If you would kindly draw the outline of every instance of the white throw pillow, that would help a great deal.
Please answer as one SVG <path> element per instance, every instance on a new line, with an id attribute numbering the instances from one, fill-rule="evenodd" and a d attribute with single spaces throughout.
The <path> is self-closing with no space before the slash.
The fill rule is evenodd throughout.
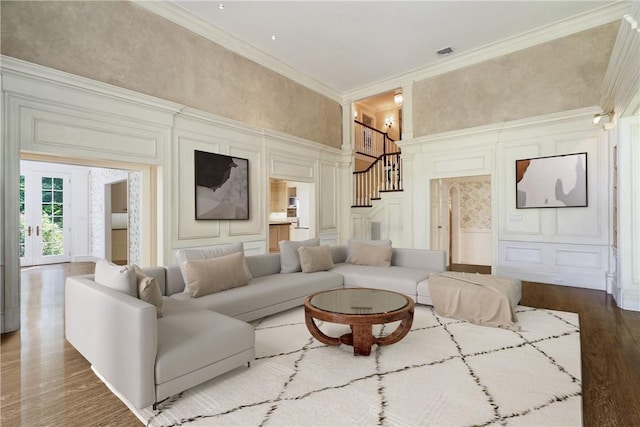
<path id="1" fill-rule="evenodd" d="M 334 266 L 330 248 L 327 244 L 315 247 L 300 247 L 298 250 L 302 272 L 307 273 L 330 270 Z"/>
<path id="2" fill-rule="evenodd" d="M 381 245 L 373 245 L 361 242 L 354 242 L 352 249 L 351 263 L 355 265 L 361 265 L 383 267 L 390 267 L 393 251 L 392 247 L 389 247 Z"/>
<path id="3" fill-rule="evenodd" d="M 163 302 L 161 290 L 155 278 L 147 276 L 141 268 L 135 264 L 131 266 L 135 272 L 136 276 L 139 299 L 156 306 L 157 318 L 162 318 L 162 312 Z"/>
<path id="4" fill-rule="evenodd" d="M 243 245 L 242 242 L 241 242 L 208 248 L 194 249 L 186 249 L 178 250 L 175 255 L 181 270 L 185 284 L 187 280 L 184 274 L 182 267 L 185 261 L 198 260 L 217 258 L 235 253 L 244 253 Z M 244 266 L 245 272 L 249 277 L 251 281 L 252 276 L 248 267 L 245 262 Z"/>
<path id="5" fill-rule="evenodd" d="M 392 240 L 367 240 L 353 239 L 349 239 L 347 246 L 347 256 L 345 262 L 348 263 L 353 263 L 352 261 L 353 245 L 359 243 L 363 243 L 371 245 L 390 247 L 392 246 Z"/>
<path id="6" fill-rule="evenodd" d="M 292 241 L 284 240 L 279 242 L 281 267 L 280 273 L 285 274 L 303 271 L 301 269 L 300 260 L 298 252 L 298 248 L 303 247 L 310 247 L 319 246 L 319 237 L 302 241 Z"/>
<path id="7" fill-rule="evenodd" d="M 95 282 L 105 286 L 130 295 L 137 298 L 138 296 L 136 276 L 135 272 L 132 268 L 125 266 L 121 266 L 113 264 L 105 260 L 98 260 L 96 263 L 94 277 Z"/>
<path id="8" fill-rule="evenodd" d="M 243 252 L 239 252 L 228 255 L 213 258 L 185 261 L 182 266 L 183 274 L 185 278 L 185 292 L 194 298 L 226 290 L 232 288 L 249 284 L 250 278 L 244 269 L 245 261 Z"/>

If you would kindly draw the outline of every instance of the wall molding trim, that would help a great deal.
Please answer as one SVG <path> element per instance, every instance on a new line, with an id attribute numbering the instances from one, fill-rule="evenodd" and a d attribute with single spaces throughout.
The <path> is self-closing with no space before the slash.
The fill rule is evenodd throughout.
<path id="1" fill-rule="evenodd" d="M 341 96 L 337 91 L 322 83 L 301 73 L 272 56 L 261 50 L 243 41 L 229 33 L 215 26 L 179 7 L 171 2 L 163 1 L 131 0 L 134 4 L 166 19 L 219 45 L 290 79 L 337 102 L 341 102 Z"/>
<path id="2" fill-rule="evenodd" d="M 65 89 L 82 90 L 103 95 L 121 101 L 126 101 L 164 112 L 178 112 L 184 107 L 176 103 L 117 86 L 83 77 L 8 56 L 0 54 L 0 69 L 3 75 L 30 79 L 61 87 Z M 2 91 L 9 93 L 13 92 L 3 84 Z"/>
<path id="3" fill-rule="evenodd" d="M 398 144 L 403 151 L 403 154 L 406 148 L 411 152 L 421 151 L 418 147 L 422 147 L 429 144 L 468 137 L 488 139 L 494 142 L 500 142 L 512 131 L 518 131 L 529 128 L 535 129 L 543 125 L 552 125 L 557 123 L 566 126 L 566 121 L 585 119 L 590 124 L 594 114 L 601 111 L 599 106 L 589 107 L 555 113 L 510 121 L 497 123 L 424 136 L 405 141 L 399 141 Z"/>

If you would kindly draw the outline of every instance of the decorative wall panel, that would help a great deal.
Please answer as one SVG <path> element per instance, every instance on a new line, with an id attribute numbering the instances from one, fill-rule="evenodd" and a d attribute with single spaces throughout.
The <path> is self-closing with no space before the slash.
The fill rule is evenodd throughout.
<path id="1" fill-rule="evenodd" d="M 178 180 L 172 192 L 172 204 L 177 210 L 177 240 L 217 238 L 221 236 L 221 221 L 195 221 L 195 182 L 194 151 L 198 150 L 208 152 L 221 153 L 220 144 L 215 142 L 210 138 L 206 138 L 183 132 L 176 132 L 174 150 L 176 154 L 173 165 Z"/>
<path id="2" fill-rule="evenodd" d="M 597 270 L 602 268 L 602 260 L 600 252 L 596 251 L 582 251 L 556 250 L 556 259 L 555 264 L 558 266 L 575 267 L 593 269 Z"/>
<path id="3" fill-rule="evenodd" d="M 314 171 L 315 162 L 290 158 L 275 154 L 270 157 L 270 177 L 293 181 L 309 182 L 315 180 Z"/>
<path id="4" fill-rule="evenodd" d="M 83 150 L 89 155 L 99 152 L 107 152 L 107 156 L 115 160 L 120 160 L 124 157 L 143 163 L 155 163 L 157 159 L 157 147 L 159 135 L 152 133 L 144 134 L 138 131 L 124 132 L 121 126 L 114 127 L 105 126 L 104 122 L 100 122 L 43 111 L 39 111 L 23 107 L 21 111 L 21 131 L 23 146 L 29 150 L 37 149 L 37 151 L 64 154 L 70 150 Z"/>
<path id="5" fill-rule="evenodd" d="M 338 223 L 339 200 L 338 199 L 340 192 L 338 188 L 337 168 L 335 164 L 320 163 L 319 207 L 320 219 L 319 218 L 320 228 L 320 233 L 329 233 L 337 231 Z"/>
<path id="6" fill-rule="evenodd" d="M 451 176 L 452 171 L 457 176 L 465 176 L 478 174 L 477 171 L 485 170 L 487 166 L 485 160 L 485 156 L 463 156 L 442 156 L 434 161 L 434 176 L 440 176 L 444 177 Z"/>
<path id="7" fill-rule="evenodd" d="M 505 255 L 504 259 L 507 261 L 516 263 L 541 264 L 543 256 L 542 255 L 541 249 L 510 246 L 508 244 L 505 248 Z"/>

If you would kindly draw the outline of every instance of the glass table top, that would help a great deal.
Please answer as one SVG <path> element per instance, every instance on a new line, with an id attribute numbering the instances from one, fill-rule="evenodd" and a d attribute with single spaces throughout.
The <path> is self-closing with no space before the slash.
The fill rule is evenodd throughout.
<path id="1" fill-rule="evenodd" d="M 388 291 L 373 289 L 346 288 L 348 289 L 338 289 L 319 293 L 313 296 L 309 302 L 314 307 L 324 311 L 342 314 L 380 314 L 400 310 L 408 305 L 408 300 L 404 295 Z"/>

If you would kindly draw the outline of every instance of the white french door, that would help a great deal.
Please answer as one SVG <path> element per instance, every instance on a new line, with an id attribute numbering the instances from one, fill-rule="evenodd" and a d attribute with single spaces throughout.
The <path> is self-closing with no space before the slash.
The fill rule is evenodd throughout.
<path id="1" fill-rule="evenodd" d="M 66 262 L 70 260 L 69 235 L 70 225 L 68 219 L 70 206 L 68 192 L 70 181 L 69 174 L 61 173 L 50 173 L 26 172 L 20 175 L 20 256 L 21 266 L 25 266 Z"/>

